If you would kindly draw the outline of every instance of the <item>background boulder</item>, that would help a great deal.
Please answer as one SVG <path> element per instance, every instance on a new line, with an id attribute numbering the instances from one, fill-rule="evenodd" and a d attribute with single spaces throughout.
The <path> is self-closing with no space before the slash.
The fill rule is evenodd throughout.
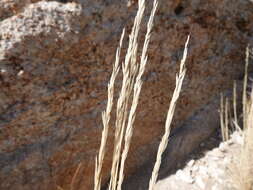
<path id="1" fill-rule="evenodd" d="M 80 171 L 75 180 L 75 189 L 91 190 L 93 186 L 94 160 L 99 148 L 102 127 L 101 116 L 101 111 L 105 108 L 106 102 L 107 83 L 109 79 L 115 52 L 123 27 L 130 31 L 137 7 L 137 1 L 117 0 L 99 0 L 45 1 L 5 0 L 0 5 L 0 145 L 0 189 L 31 190 L 36 189 L 47 190 L 56 189 L 56 186 L 68 189 L 78 164 L 82 163 Z M 147 162 L 155 154 L 160 137 L 163 132 L 166 114 L 175 84 L 175 74 L 178 68 L 186 37 L 190 32 L 191 36 L 189 54 L 187 61 L 187 73 L 180 99 L 174 118 L 172 134 L 181 136 L 188 135 L 188 149 L 184 144 L 176 143 L 178 147 L 183 146 L 186 152 L 192 151 L 196 145 L 210 135 L 217 125 L 205 125 L 206 130 L 192 130 L 193 135 L 189 135 L 191 130 L 180 130 L 183 125 L 216 96 L 221 92 L 231 87 L 234 79 L 238 79 L 243 76 L 244 60 L 244 53 L 247 43 L 252 42 L 253 24 L 253 3 L 246 0 L 208 0 L 204 1 L 194 0 L 160 0 L 160 6 L 156 15 L 152 37 L 149 49 L 149 59 L 144 78 L 144 85 L 142 90 L 131 148 L 127 162 L 126 176 L 130 175 Z M 109 133 L 108 154 L 105 159 L 104 176 L 104 183 L 109 177 L 113 133 Z M 145 26 L 153 2 L 149 0 L 141 32 L 140 41 L 144 40 Z M 174 152 L 174 158 L 170 164 L 175 164 L 181 157 L 176 157 Z M 200 119 L 205 122 L 208 115 L 204 114 Z M 122 50 L 126 51 L 126 42 Z M 116 85 L 120 86 L 120 78 Z"/>

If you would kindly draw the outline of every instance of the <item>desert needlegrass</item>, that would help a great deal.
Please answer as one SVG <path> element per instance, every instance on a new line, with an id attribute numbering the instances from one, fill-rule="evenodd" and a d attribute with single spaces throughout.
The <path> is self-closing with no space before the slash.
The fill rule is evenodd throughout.
<path id="1" fill-rule="evenodd" d="M 125 59 L 122 64 L 123 79 L 121 91 L 118 100 L 116 113 L 115 132 L 114 149 L 112 166 L 111 171 L 111 178 L 109 186 L 109 189 L 116 190 L 117 188 L 118 177 L 119 167 L 123 141 L 125 133 L 125 129 L 126 129 L 129 105 L 130 98 L 132 94 L 134 84 L 136 75 L 138 70 L 138 65 L 136 64 L 137 58 L 138 43 L 137 43 L 140 26 L 142 18 L 144 13 L 145 7 L 145 1 L 139 1 L 137 14 L 135 18 L 134 24 L 129 38 L 129 44 Z"/>
<path id="2" fill-rule="evenodd" d="M 233 109 L 234 123 L 238 123 L 237 108 L 237 86 L 236 81 L 234 81 L 233 90 Z"/>
<path id="3" fill-rule="evenodd" d="M 251 87 L 251 91 L 249 97 L 247 95 L 248 70 L 249 60 L 249 47 L 247 47 L 246 52 L 246 58 L 245 73 L 243 91 L 243 128 L 244 130 L 242 134 L 243 136 L 244 142 L 237 157 L 234 160 L 234 164 L 232 168 L 232 172 L 233 172 L 232 176 L 234 177 L 233 181 L 238 190 L 253 190 L 253 86 Z"/>
<path id="4" fill-rule="evenodd" d="M 124 59 L 122 63 L 122 85 L 117 102 L 116 111 L 114 142 L 114 148 L 112 161 L 111 174 L 108 190 L 121 190 L 122 182 L 123 184 L 125 163 L 129 150 L 133 132 L 134 123 L 136 115 L 136 111 L 138 103 L 143 82 L 142 81 L 142 77 L 148 60 L 147 52 L 153 26 L 154 18 L 158 5 L 158 0 L 154 0 L 152 9 L 147 26 L 147 30 L 139 63 L 138 60 L 137 53 L 138 51 L 138 37 L 141 23 L 145 9 L 145 0 L 138 0 L 138 9 L 131 32 L 129 36 L 129 42 L 127 51 Z M 106 111 L 104 111 L 102 115 L 103 123 L 103 127 L 101 143 L 99 153 L 96 159 L 96 163 L 94 181 L 94 190 L 99 190 L 101 187 L 101 173 L 106 147 L 106 143 L 109 129 L 109 125 L 112 109 L 113 102 L 114 84 L 117 75 L 119 71 L 119 63 L 120 51 L 124 35 L 124 30 L 119 45 L 116 55 L 116 59 L 110 81 L 108 87 L 108 101 Z M 170 127 L 178 98 L 181 90 L 184 77 L 186 72 L 185 63 L 187 55 L 188 45 L 190 36 L 188 36 L 185 46 L 183 57 L 181 61 L 179 73 L 176 76 L 176 85 L 169 108 L 167 116 L 164 135 L 158 149 L 157 158 L 150 182 L 149 190 L 153 189 L 154 185 L 156 181 L 161 162 L 161 157 L 168 143 L 168 139 L 170 132 Z"/>
<path id="5" fill-rule="evenodd" d="M 171 128 L 171 124 L 174 113 L 176 106 L 177 101 L 179 97 L 186 71 L 185 64 L 186 59 L 187 55 L 188 45 L 190 36 L 189 38 L 189 35 L 185 44 L 185 48 L 184 50 L 183 57 L 180 64 L 180 69 L 178 75 L 176 75 L 176 86 L 172 97 L 167 115 L 167 117 L 165 127 L 165 132 L 159 145 L 158 151 L 155 164 L 153 169 L 151 178 L 149 184 L 149 190 L 153 190 L 156 182 L 157 180 L 158 174 L 160 167 L 161 163 L 162 155 L 166 148 L 169 140 L 169 137 Z"/>
<path id="6" fill-rule="evenodd" d="M 109 189 L 116 190 L 121 189 L 121 185 L 123 181 L 123 174 L 125 161 L 128 153 L 129 148 L 132 135 L 133 125 L 135 118 L 136 110 L 142 84 L 141 77 L 144 71 L 147 59 L 143 60 L 138 64 L 137 60 L 138 40 L 139 31 L 145 8 L 145 0 L 140 0 L 138 6 L 139 6 L 132 30 L 132 31 L 129 37 L 129 44 L 125 60 L 122 65 L 123 77 L 122 87 L 121 90 L 117 105 L 116 121 L 115 128 L 116 128 L 115 135 L 113 160 L 111 172 L 111 178 L 109 186 Z M 147 26 L 148 30 L 147 33 L 149 33 L 148 38 L 150 38 L 150 32 L 152 28 L 152 24 Z M 151 14 L 150 19 L 153 23 L 154 14 Z M 143 51 L 146 57 L 147 51 L 143 47 Z M 153 7 L 152 12 L 155 12 L 157 5 Z M 124 149 L 122 148 L 124 143 Z M 147 40 L 146 38 L 144 44 Z"/>
<path id="7" fill-rule="evenodd" d="M 248 77 L 248 73 L 249 57 L 249 45 L 246 49 L 245 62 L 245 73 L 244 77 L 243 90 L 243 98 L 242 102 L 243 110 L 243 126 L 244 128 L 247 127 L 247 122 L 246 124 L 247 120 L 247 91 Z"/>
<path id="8" fill-rule="evenodd" d="M 123 30 L 120 41 L 119 46 L 117 49 L 116 53 L 116 57 L 109 83 L 108 84 L 108 101 L 107 105 L 106 110 L 102 112 L 102 116 L 103 128 L 102 134 L 100 147 L 98 157 L 96 157 L 95 167 L 94 184 L 94 190 L 100 190 L 101 186 L 101 173 L 103 162 L 104 157 L 106 150 L 106 143 L 108 135 L 110 119 L 111 117 L 111 113 L 113 104 L 114 90 L 114 86 L 115 80 L 119 71 L 119 62 L 121 49 L 124 36 L 125 32 L 125 30 Z"/>
<path id="9" fill-rule="evenodd" d="M 239 119 L 237 116 L 236 109 L 237 105 L 236 100 L 236 87 L 234 83 L 233 96 L 233 102 L 234 118 L 232 121 L 238 134 L 242 136 L 243 140 L 243 143 L 240 148 L 238 153 L 234 154 L 233 161 L 229 168 L 231 180 L 236 189 L 241 190 L 253 190 L 253 89 L 252 85 L 248 96 L 247 90 L 248 82 L 248 73 L 249 59 L 250 51 L 248 46 L 246 49 L 245 68 L 245 72 L 243 85 L 242 102 L 242 108 L 243 106 L 242 114 L 243 118 L 242 127 L 239 126 Z M 221 100 L 221 128 L 223 140 L 228 140 L 228 126 L 227 128 L 229 118 L 228 117 L 228 112 L 229 110 L 226 103 L 224 109 L 223 97 Z"/>
<path id="10" fill-rule="evenodd" d="M 129 42 L 127 51 L 122 66 L 122 70 L 123 76 L 122 85 L 117 103 L 116 110 L 115 133 L 113 157 L 111 172 L 111 176 L 109 186 L 109 190 L 120 190 L 124 177 L 124 168 L 125 162 L 129 149 L 131 139 L 133 132 L 133 125 L 135 120 L 136 110 L 142 85 L 142 81 L 141 78 L 144 72 L 147 61 L 147 52 L 153 25 L 154 16 L 158 5 L 158 1 L 154 0 L 153 8 L 151 14 L 147 27 L 147 31 L 143 47 L 140 63 L 137 62 L 138 38 L 141 23 L 145 9 L 145 0 L 138 0 L 138 9 L 131 32 L 129 36 Z M 98 158 L 96 158 L 96 164 L 94 182 L 94 189 L 99 190 L 101 186 L 101 173 L 104 156 L 106 150 L 105 147 L 107 139 L 113 101 L 114 82 L 119 69 L 118 65 L 119 61 L 119 54 L 124 34 L 123 32 L 118 50 L 116 55 L 116 59 L 113 71 L 108 88 L 108 102 L 106 111 L 102 113 L 103 123 L 103 129 L 101 143 Z"/>
<path id="11" fill-rule="evenodd" d="M 149 19 L 147 27 L 147 31 L 145 37 L 142 53 L 137 75 L 136 78 L 133 91 L 133 98 L 128 118 L 125 135 L 124 138 L 124 143 L 125 141 L 124 147 L 121 158 L 120 165 L 120 170 L 118 183 L 117 190 L 121 190 L 121 186 L 123 181 L 124 175 L 124 170 L 125 162 L 129 149 L 132 136 L 133 132 L 133 126 L 136 114 L 136 111 L 140 95 L 140 92 L 142 87 L 142 83 L 143 83 L 141 78 L 144 72 L 147 62 L 147 58 L 148 58 L 147 54 L 148 46 L 150 41 L 151 31 L 153 27 L 153 22 L 155 13 L 158 5 L 158 1 L 156 0 L 155 0 L 153 5 L 153 9 L 152 9 L 150 18 Z"/>
<path id="12" fill-rule="evenodd" d="M 220 121 L 221 129 L 222 139 L 223 141 L 227 141 L 229 138 L 229 112 L 228 114 L 229 106 L 229 102 L 228 98 L 225 98 L 225 102 L 224 103 L 224 98 L 222 94 L 221 93 L 220 109 Z"/>
<path id="13" fill-rule="evenodd" d="M 233 161 L 233 165 L 231 167 L 231 172 L 232 180 L 235 186 L 238 190 L 253 190 L 253 93 L 251 90 L 251 93 L 250 98 L 247 98 L 247 102 L 245 105 L 247 106 L 247 110 L 246 114 L 247 114 L 246 126 L 244 126 L 244 130 L 241 134 L 243 135 L 243 144 L 239 151 L 239 154 L 236 154 L 236 156 Z"/>

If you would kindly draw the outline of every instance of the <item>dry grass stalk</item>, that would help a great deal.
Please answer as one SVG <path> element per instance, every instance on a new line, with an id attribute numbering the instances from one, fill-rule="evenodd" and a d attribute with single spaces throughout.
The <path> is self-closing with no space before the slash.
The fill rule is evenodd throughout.
<path id="1" fill-rule="evenodd" d="M 77 177 L 82 165 L 82 163 L 79 163 L 79 164 L 75 172 L 70 184 L 70 190 L 74 190 L 74 184 L 76 180 Z"/>
<path id="2" fill-rule="evenodd" d="M 245 72 L 243 88 L 243 95 L 242 99 L 243 109 L 243 127 L 244 131 L 242 131 L 238 123 L 238 119 L 236 119 L 237 115 L 236 114 L 236 102 L 235 104 L 236 99 L 235 94 L 234 97 L 234 116 L 235 118 L 233 122 L 235 125 L 236 129 L 239 133 L 239 134 L 243 136 L 244 142 L 240 150 L 239 154 L 235 154 L 236 157 L 234 157 L 233 163 L 230 167 L 230 174 L 233 182 L 235 186 L 238 190 L 253 190 L 253 134 L 253 86 L 248 97 L 247 94 L 248 73 L 249 55 L 249 46 L 246 50 L 245 68 Z M 234 87 L 234 93 L 236 93 L 236 87 Z"/>
<path id="3" fill-rule="evenodd" d="M 242 132 L 241 127 L 240 129 L 239 122 L 237 112 L 237 86 L 236 81 L 234 81 L 233 90 L 233 116 L 235 116 L 231 119 L 232 121 L 232 123 L 234 127 L 233 131 L 238 131 L 240 133 Z"/>
<path id="4" fill-rule="evenodd" d="M 103 162 L 104 157 L 106 150 L 106 143 L 108 135 L 110 118 L 113 104 L 114 90 L 114 86 L 115 80 L 119 71 L 119 61 L 122 44 L 125 32 L 125 30 L 123 30 L 120 41 L 119 46 L 117 49 L 116 53 L 116 57 L 111 76 L 108 86 L 108 101 L 106 109 L 104 112 L 102 112 L 103 129 L 102 134 L 100 147 L 98 157 L 96 157 L 95 169 L 94 182 L 94 190 L 100 190 L 101 186 L 101 173 Z"/>
<path id="5" fill-rule="evenodd" d="M 154 186 L 157 180 L 158 174 L 160 167 L 161 163 L 162 155 L 166 148 L 168 143 L 171 128 L 171 124 L 175 109 L 177 101 L 178 100 L 182 85 L 186 71 L 185 64 L 186 59 L 187 55 L 189 39 L 190 37 L 188 36 L 185 46 L 183 57 L 180 64 L 180 70 L 178 75 L 176 75 L 176 86 L 172 97 L 167 115 L 167 117 L 165 127 L 165 132 L 159 145 L 156 161 L 153 169 L 151 178 L 149 184 L 149 190 L 153 190 L 154 188 Z"/>
<path id="6" fill-rule="evenodd" d="M 229 140 L 229 102 L 228 98 L 226 98 L 225 105 L 225 131 L 224 136 L 225 134 L 225 141 Z"/>
<path id="7" fill-rule="evenodd" d="M 224 122 L 225 124 L 224 119 L 224 99 L 223 94 L 221 94 L 220 107 L 220 124 L 221 128 L 222 140 L 225 141 L 225 125 Z"/>
<path id="8" fill-rule="evenodd" d="M 244 143 L 241 149 L 239 156 L 236 161 L 234 167 L 234 181 L 236 185 L 239 190 L 253 190 L 253 88 L 252 86 L 250 96 L 248 99 L 246 90 L 247 86 L 248 73 L 249 55 L 249 47 L 247 47 L 246 52 L 246 59 L 244 84 L 243 93 L 243 116 L 244 122 L 243 120 L 244 127 L 243 125 L 244 131 L 243 135 L 244 139 Z"/>
<path id="9" fill-rule="evenodd" d="M 136 64 L 137 56 L 138 42 L 137 44 L 138 35 L 142 18 L 144 13 L 145 7 L 145 0 L 140 0 L 138 5 L 139 5 L 137 13 L 131 33 L 129 37 L 129 44 L 127 52 L 125 58 L 124 62 L 122 64 L 123 77 L 122 86 L 119 98 L 117 104 L 115 131 L 114 150 L 112 167 L 111 170 L 111 177 L 109 187 L 110 190 L 117 190 L 117 183 L 119 175 L 118 174 L 119 170 L 120 158 L 122 150 L 123 139 L 125 132 L 126 127 L 126 123 L 128 115 L 129 101 L 132 94 L 134 84 L 136 76 L 138 69 L 138 65 Z"/>
<path id="10" fill-rule="evenodd" d="M 242 102 L 243 106 L 243 126 L 244 128 L 247 127 L 247 123 L 246 125 L 247 119 L 247 90 L 248 76 L 248 72 L 249 56 L 249 47 L 246 48 L 246 49 L 245 66 L 245 73 L 244 77 L 243 90 L 243 98 Z"/>
<path id="11" fill-rule="evenodd" d="M 234 160 L 234 164 L 231 169 L 232 169 L 232 178 L 234 183 L 238 190 L 252 190 L 253 188 L 253 136 L 253 103 L 252 105 L 253 99 L 253 92 L 251 92 L 251 97 L 249 98 L 245 104 L 247 107 L 247 115 L 246 126 L 243 128 L 245 129 L 243 133 L 244 143 L 241 149 L 238 157 Z"/>
<path id="12" fill-rule="evenodd" d="M 155 13 L 158 4 L 157 0 L 154 1 L 154 5 L 151 14 L 148 24 L 147 31 L 143 48 L 141 60 L 140 64 L 137 64 L 137 55 L 138 43 L 137 43 L 139 31 L 145 8 L 145 0 L 138 0 L 138 9 L 129 39 L 129 46 L 123 63 L 122 64 L 123 77 L 121 91 L 117 102 L 116 115 L 115 130 L 114 149 L 109 188 L 111 190 L 121 189 L 121 185 L 123 181 L 124 164 L 127 156 L 131 140 L 134 120 L 142 83 L 141 78 L 144 72 L 147 61 L 147 51 Z M 101 187 L 101 172 L 105 151 L 105 147 L 108 133 L 110 117 L 113 101 L 114 82 L 119 69 L 118 70 L 119 54 L 124 33 L 122 35 L 120 45 L 117 52 L 115 65 L 108 88 L 108 102 L 106 111 L 102 115 L 104 128 L 102 134 L 101 144 L 98 158 L 96 158 L 96 164 L 94 181 L 95 185 L 94 189 L 99 190 Z M 123 142 L 125 146 L 122 154 L 122 148 Z M 132 102 L 130 101 L 132 96 Z M 130 112 L 128 111 L 130 106 Z"/>
<path id="13" fill-rule="evenodd" d="M 134 86 L 133 98 L 129 114 L 128 119 L 126 130 L 124 138 L 124 147 L 120 163 L 119 179 L 118 181 L 117 190 L 121 190 L 121 186 L 123 181 L 124 175 L 124 170 L 125 162 L 129 149 L 132 136 L 133 132 L 133 125 L 135 120 L 136 110 L 138 104 L 140 93 L 142 86 L 142 82 L 141 78 L 145 70 L 145 67 L 147 63 L 147 58 L 148 58 L 147 54 L 148 46 L 150 41 L 151 31 L 153 27 L 153 22 L 156 10 L 157 10 L 158 2 L 157 0 L 154 0 L 153 7 L 148 23 L 147 27 L 147 31 L 145 37 L 145 39 L 142 52 L 141 59 L 139 66 L 138 75 L 137 73 L 136 80 Z"/>
<path id="14" fill-rule="evenodd" d="M 224 99 L 223 95 L 221 95 L 220 112 L 220 122 L 222 138 L 223 141 L 227 141 L 229 138 L 229 103 L 228 98 L 225 99 L 225 103 L 224 100 Z"/>
<path id="15" fill-rule="evenodd" d="M 238 123 L 237 108 L 237 88 L 236 81 L 234 81 L 233 90 L 233 109 L 234 121 L 237 125 Z"/>

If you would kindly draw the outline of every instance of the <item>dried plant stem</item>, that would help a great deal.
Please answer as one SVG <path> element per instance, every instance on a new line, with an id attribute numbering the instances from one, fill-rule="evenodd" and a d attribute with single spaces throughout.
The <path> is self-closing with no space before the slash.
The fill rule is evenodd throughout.
<path id="1" fill-rule="evenodd" d="M 221 128 L 222 140 L 225 141 L 225 131 L 224 116 L 224 99 L 223 94 L 221 94 L 220 107 L 220 124 Z"/>
<path id="2" fill-rule="evenodd" d="M 125 32 L 125 28 L 122 33 L 119 45 L 116 52 L 116 57 L 111 76 L 108 86 L 108 101 L 107 105 L 106 110 L 102 112 L 103 129 L 102 134 L 100 147 L 98 157 L 96 157 L 95 169 L 94 184 L 94 190 L 100 190 L 101 186 L 101 173 L 103 162 L 104 157 L 106 150 L 106 143 L 108 135 L 110 118 L 111 116 L 111 112 L 113 104 L 114 88 L 114 86 L 115 80 L 119 71 L 119 61 L 122 44 Z"/>
<path id="3" fill-rule="evenodd" d="M 233 183 L 234 183 L 238 190 L 252 190 L 253 188 L 253 153 L 252 155 L 253 149 L 253 103 L 253 92 L 251 91 L 249 99 L 247 96 L 245 100 L 246 100 L 245 104 L 247 107 L 247 115 L 246 126 L 244 127 L 243 136 L 244 142 L 240 150 L 240 154 L 235 157 L 234 161 L 234 165 L 232 165 L 232 171 L 231 175 L 233 179 Z"/>
<path id="4" fill-rule="evenodd" d="M 117 104 L 115 131 L 114 150 L 112 167 L 111 170 L 111 177 L 109 187 L 109 189 L 116 190 L 117 186 L 118 175 L 120 160 L 120 155 L 121 155 L 123 139 L 125 131 L 128 114 L 129 101 L 131 96 L 134 84 L 136 75 L 138 70 L 138 65 L 136 64 L 138 43 L 137 44 L 138 35 L 142 18 L 144 13 L 145 7 L 145 0 L 139 0 L 139 7 L 137 13 L 131 33 L 129 37 L 129 44 L 127 52 L 125 58 L 124 62 L 122 64 L 123 77 L 122 86 L 119 98 Z"/>
<path id="5" fill-rule="evenodd" d="M 153 4 L 153 9 L 152 9 L 147 28 L 147 32 L 145 38 L 144 44 L 142 52 L 141 60 L 138 72 L 134 86 L 133 99 L 131 106 L 126 129 L 124 141 L 125 142 L 123 151 L 120 164 L 120 170 L 118 183 L 117 190 L 121 190 L 121 186 L 123 181 L 124 175 L 123 176 L 124 170 L 125 162 L 129 149 L 132 136 L 133 132 L 133 125 L 135 120 L 136 110 L 138 104 L 140 93 L 142 86 L 142 82 L 141 78 L 144 72 L 147 61 L 147 51 L 150 39 L 152 27 L 153 27 L 153 22 L 155 13 L 158 5 L 158 1 L 156 0 L 155 0 Z"/>
<path id="6" fill-rule="evenodd" d="M 244 77 L 243 90 L 243 98 L 242 102 L 243 106 L 242 104 L 243 108 L 243 128 L 246 128 L 247 124 L 246 125 L 247 119 L 247 88 L 248 76 L 248 72 L 249 56 L 249 47 L 246 48 L 245 66 L 245 73 Z"/>
<path id="7" fill-rule="evenodd" d="M 146 55 L 150 38 L 150 35 L 153 24 L 153 19 L 157 5 L 157 0 L 155 0 L 153 9 L 151 13 L 150 19 L 148 23 L 148 27 L 146 35 L 140 64 L 137 64 L 137 53 L 138 45 L 137 41 L 140 28 L 141 20 L 142 20 L 145 8 L 145 0 L 138 0 L 138 9 L 137 14 L 135 18 L 134 24 L 129 38 L 129 44 L 126 56 L 122 66 L 123 74 L 123 79 L 122 86 L 120 94 L 117 105 L 116 121 L 115 126 L 115 144 L 113 158 L 113 162 L 111 172 L 111 178 L 109 186 L 109 189 L 114 190 L 118 189 L 119 190 L 121 189 L 121 185 L 123 181 L 124 176 L 123 175 L 125 162 L 128 152 L 132 135 L 133 125 L 135 119 L 135 115 L 139 97 L 142 84 L 141 77 L 144 71 L 147 60 L 147 56 Z M 132 101 L 130 105 L 130 97 L 132 97 Z M 123 145 L 124 140 L 124 148 L 122 151 Z M 130 106 L 130 112 L 128 111 Z"/>
<path id="8" fill-rule="evenodd" d="M 156 161 L 153 169 L 151 178 L 149 184 L 149 190 L 153 190 L 157 179 L 159 170 L 160 168 L 162 155 L 166 148 L 168 143 L 170 132 L 172 119 L 173 117 L 177 101 L 178 100 L 182 85 L 185 75 L 186 72 L 185 63 L 187 55 L 189 39 L 190 37 L 188 36 L 185 46 L 183 57 L 180 64 L 180 69 L 179 73 L 176 77 L 176 86 L 172 97 L 167 115 L 167 117 L 165 127 L 165 132 L 159 145 Z"/>
<path id="9" fill-rule="evenodd" d="M 227 141 L 229 138 L 229 131 L 228 127 L 229 123 L 229 116 L 228 112 L 229 108 L 229 102 L 227 98 L 226 98 L 224 103 L 224 100 L 223 95 L 221 95 L 220 112 L 220 123 L 221 127 L 222 139 L 223 141 Z"/>
<path id="10" fill-rule="evenodd" d="M 228 98 L 226 98 L 225 105 L 225 131 L 224 132 L 225 136 L 225 140 L 226 142 L 229 138 L 229 127 L 228 129 L 229 121 L 229 103 Z"/>
<path id="11" fill-rule="evenodd" d="M 246 50 L 245 66 L 245 70 L 243 88 L 243 96 L 242 100 L 243 110 L 243 129 L 242 131 L 239 125 L 236 113 L 236 87 L 234 83 L 234 94 L 233 98 L 234 108 L 234 118 L 233 122 L 237 131 L 243 138 L 243 142 L 239 153 L 234 154 L 233 164 L 229 166 L 230 171 L 231 179 L 237 190 L 252 190 L 253 188 L 253 153 L 252 155 L 253 149 L 253 106 L 253 89 L 252 87 L 248 97 L 247 94 L 248 73 L 249 55 L 249 47 L 247 47 Z"/>
<path id="12" fill-rule="evenodd" d="M 238 121 L 237 110 L 237 88 L 236 81 L 234 81 L 233 90 L 233 111 L 234 115 L 233 113 L 234 118 L 234 122 L 238 125 Z M 235 127 L 236 129 L 236 126 Z"/>
<path id="13" fill-rule="evenodd" d="M 82 165 L 82 163 L 79 163 L 77 168 L 71 181 L 70 186 L 70 190 L 74 190 L 74 184 L 80 170 Z"/>

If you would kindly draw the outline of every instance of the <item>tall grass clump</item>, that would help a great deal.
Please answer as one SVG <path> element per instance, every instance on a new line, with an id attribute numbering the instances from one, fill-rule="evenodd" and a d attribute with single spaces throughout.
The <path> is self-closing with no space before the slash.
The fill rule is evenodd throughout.
<path id="1" fill-rule="evenodd" d="M 237 86 L 235 81 L 234 83 L 233 92 L 233 118 L 230 109 L 230 102 L 228 98 L 225 98 L 225 101 L 222 93 L 221 95 L 220 108 L 220 122 L 221 130 L 222 140 L 225 141 L 229 140 L 229 137 L 232 132 L 236 130 L 240 132 L 241 132 L 241 128 L 246 128 L 247 126 L 247 121 L 248 113 L 247 115 L 248 103 L 247 91 L 248 85 L 248 72 L 249 58 L 250 52 L 249 47 L 247 47 L 245 53 L 245 72 L 243 81 L 242 98 L 242 119 L 243 117 L 242 127 L 240 127 L 238 118 L 237 113 L 237 94 L 236 90 Z"/>
<path id="2" fill-rule="evenodd" d="M 249 95 L 247 95 L 248 78 L 248 74 L 249 56 L 250 52 L 249 47 L 247 47 L 246 52 L 246 58 L 245 73 L 243 89 L 243 98 L 242 102 L 243 106 L 243 132 L 241 132 L 241 133 L 243 137 L 243 144 L 238 155 L 238 157 L 235 157 L 234 162 L 232 167 L 232 171 L 233 181 L 235 185 L 238 190 L 253 190 L 253 86 L 251 85 L 251 89 Z"/>
<path id="3" fill-rule="evenodd" d="M 130 144 L 133 131 L 133 125 L 135 117 L 142 84 L 141 78 L 144 72 L 147 61 L 147 52 L 153 25 L 154 16 L 158 5 L 158 1 L 154 0 L 153 6 L 147 27 L 147 31 L 144 42 L 140 63 L 137 62 L 138 38 L 141 23 L 145 9 L 145 0 L 138 0 L 138 10 L 134 22 L 131 33 L 129 36 L 129 42 L 127 52 L 124 60 L 122 64 L 122 70 L 123 76 L 122 85 L 117 103 L 116 110 L 115 133 L 113 157 L 111 172 L 111 176 L 109 186 L 109 190 L 119 190 L 123 181 L 124 175 L 124 166 Z M 102 113 L 103 125 L 103 129 L 100 148 L 98 156 L 96 159 L 94 182 L 94 190 L 99 190 L 101 187 L 101 173 L 104 157 L 106 150 L 106 142 L 109 128 L 109 124 L 113 102 L 113 95 L 115 79 L 119 70 L 120 50 L 124 34 L 124 30 L 123 32 L 119 47 L 116 54 L 116 59 L 110 81 L 108 87 L 108 102 L 106 110 Z"/>
<path id="4" fill-rule="evenodd" d="M 233 162 L 229 168 L 230 172 L 231 179 L 234 186 L 239 190 L 253 190 L 253 85 L 250 86 L 250 92 L 247 91 L 248 87 L 248 71 L 250 50 L 248 46 L 246 50 L 245 67 L 245 72 L 243 84 L 242 103 L 242 127 L 240 127 L 239 119 L 236 112 L 237 107 L 236 98 L 237 100 L 236 91 L 236 86 L 234 83 L 233 98 L 233 114 L 234 118 L 229 117 L 229 108 L 228 99 L 226 98 L 225 104 L 222 96 L 221 101 L 221 110 L 220 114 L 221 122 L 221 128 L 223 141 L 229 140 L 229 134 L 235 131 L 240 135 L 241 135 L 243 139 L 243 143 L 239 150 L 239 154 L 234 154 Z M 230 131 L 229 128 L 229 122 L 233 124 L 234 128 L 233 129 L 230 124 Z"/>
<path id="5" fill-rule="evenodd" d="M 116 106 L 116 113 L 114 143 L 114 148 L 110 176 L 111 174 L 108 190 L 120 190 L 124 179 L 124 171 L 125 163 L 128 153 L 133 133 L 134 122 L 136 115 L 136 111 L 138 103 L 143 82 L 141 79 L 146 67 L 148 57 L 147 52 L 153 26 L 154 18 L 158 4 L 158 0 L 154 0 L 153 5 L 147 26 L 147 30 L 139 63 L 137 55 L 138 47 L 138 37 L 141 23 L 145 9 L 145 0 L 138 0 L 138 9 L 131 32 L 129 36 L 129 42 L 127 51 L 124 59 L 122 63 L 122 84 Z M 116 54 L 116 58 L 108 87 L 108 101 L 106 110 L 102 112 L 103 129 L 102 134 L 100 147 L 98 155 L 95 160 L 94 190 L 101 190 L 101 183 L 103 162 L 106 150 L 106 143 L 110 127 L 110 121 L 113 104 L 114 84 L 120 69 L 119 63 L 122 44 L 124 38 L 125 30 L 123 30 L 118 48 Z M 180 65 L 180 71 L 176 78 L 176 87 L 171 102 L 167 116 L 165 132 L 158 150 L 157 159 L 150 182 L 149 190 L 153 188 L 156 181 L 161 161 L 161 156 L 167 146 L 170 130 L 170 126 L 176 105 L 182 85 L 186 70 L 184 66 L 187 54 L 187 46 L 190 38 L 188 37 L 185 47 L 183 58 Z"/>
<path id="6" fill-rule="evenodd" d="M 189 35 L 188 37 L 185 46 L 183 57 L 181 61 L 180 67 L 179 74 L 176 75 L 176 86 L 172 97 L 167 115 L 165 126 L 165 131 L 159 146 L 158 150 L 155 164 L 153 169 L 151 178 L 149 184 L 149 190 L 153 190 L 157 179 L 159 170 L 160 168 L 162 155 L 166 148 L 169 140 L 169 137 L 171 128 L 171 124 L 174 113 L 176 106 L 177 101 L 179 97 L 180 92 L 182 87 L 182 85 L 185 75 L 186 72 L 185 63 L 187 55 L 188 46 L 189 40 Z"/>
<path id="7" fill-rule="evenodd" d="M 225 98 L 225 102 L 224 103 L 224 99 L 223 95 L 221 95 L 220 108 L 220 120 L 221 130 L 222 140 L 225 141 L 229 140 L 229 136 L 230 132 L 229 127 L 229 116 L 228 112 L 229 108 L 229 102 L 228 98 Z"/>
<path id="8" fill-rule="evenodd" d="M 235 177 L 234 181 L 236 186 L 238 190 L 253 190 L 253 91 L 251 91 L 251 95 L 250 96 L 248 100 L 247 98 L 247 110 L 246 115 L 247 113 L 246 125 L 244 128 L 243 136 L 244 142 L 240 150 L 239 156 L 238 157 L 235 161 L 235 167 L 234 171 Z"/>

